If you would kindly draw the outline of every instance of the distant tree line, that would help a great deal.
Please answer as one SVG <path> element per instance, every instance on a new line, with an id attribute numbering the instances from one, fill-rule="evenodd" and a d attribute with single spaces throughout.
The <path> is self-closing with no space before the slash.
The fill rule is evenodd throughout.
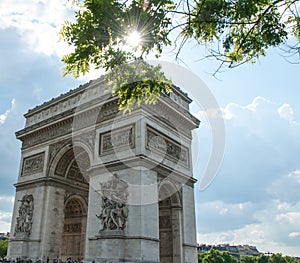
<path id="1" fill-rule="evenodd" d="M 297 262 L 300 263 L 300 259 L 296 260 L 289 256 L 283 256 L 280 254 L 272 254 L 271 256 L 267 256 L 262 254 L 258 256 L 243 256 L 239 259 L 238 259 L 233 256 L 228 252 L 211 249 L 210 251 L 202 253 L 198 253 L 198 263 L 293 263 Z"/>
<path id="2" fill-rule="evenodd" d="M 0 258 L 4 258 L 7 254 L 8 243 L 8 239 L 4 240 L 0 240 Z"/>

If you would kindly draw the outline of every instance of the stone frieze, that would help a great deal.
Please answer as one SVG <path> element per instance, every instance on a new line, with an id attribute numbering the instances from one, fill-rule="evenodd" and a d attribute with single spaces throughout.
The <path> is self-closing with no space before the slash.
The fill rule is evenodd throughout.
<path id="1" fill-rule="evenodd" d="M 23 159 L 22 172 L 21 176 L 24 176 L 33 174 L 38 173 L 43 171 L 44 164 L 44 160 L 45 154 L 43 151 L 42 153 L 36 154 L 32 156 L 27 157 Z"/>

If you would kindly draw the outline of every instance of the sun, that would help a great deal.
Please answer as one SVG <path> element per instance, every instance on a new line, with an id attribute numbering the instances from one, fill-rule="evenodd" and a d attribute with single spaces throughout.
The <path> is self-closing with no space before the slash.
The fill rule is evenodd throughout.
<path id="1" fill-rule="evenodd" d="M 136 30 L 135 30 L 128 34 L 128 35 L 126 39 L 126 42 L 129 47 L 136 48 L 141 42 L 141 37 L 140 33 Z"/>

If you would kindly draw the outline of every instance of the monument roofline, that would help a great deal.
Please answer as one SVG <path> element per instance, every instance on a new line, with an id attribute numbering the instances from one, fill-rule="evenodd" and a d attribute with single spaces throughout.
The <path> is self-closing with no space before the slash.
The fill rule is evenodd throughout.
<path id="1" fill-rule="evenodd" d="M 26 123 L 25 127 L 27 128 L 51 119 L 56 116 L 72 112 L 80 105 L 86 104 L 96 100 L 101 102 L 106 100 L 111 96 L 106 84 L 104 80 L 104 75 L 99 78 L 91 81 L 85 84 L 81 85 L 77 88 L 69 91 L 38 106 L 34 108 L 29 110 L 24 116 L 26 119 Z M 172 92 L 161 97 L 168 97 L 184 111 L 189 113 L 189 104 L 193 101 L 178 87 L 174 85 L 172 86 L 173 92 Z"/>
<path id="2" fill-rule="evenodd" d="M 28 112 L 24 114 L 24 117 L 27 118 L 36 113 L 52 105 L 64 100 L 69 97 L 73 95 L 76 95 L 82 93 L 88 88 L 90 88 L 98 84 L 105 84 L 104 79 L 105 75 L 101 75 L 99 78 L 91 80 L 87 83 L 81 84 L 76 88 L 75 89 L 71 89 L 68 91 L 59 95 L 59 96 L 53 98 L 33 108 L 28 110 Z M 173 92 L 174 92 L 181 96 L 182 100 L 183 98 L 189 105 L 192 101 L 193 100 L 189 98 L 188 94 L 185 92 L 179 87 L 175 85 L 172 86 Z"/>
<path id="3" fill-rule="evenodd" d="M 33 108 L 28 110 L 28 112 L 24 114 L 25 119 L 26 118 L 52 105 L 64 100 L 69 97 L 73 95 L 76 95 L 82 93 L 87 89 L 85 88 L 91 87 L 104 81 L 104 75 L 103 75 L 96 79 L 95 79 L 83 84 L 80 84 L 77 88 L 73 89 L 71 89 L 68 91 L 59 95 L 59 96 L 53 98 L 41 104 L 36 106 Z"/>

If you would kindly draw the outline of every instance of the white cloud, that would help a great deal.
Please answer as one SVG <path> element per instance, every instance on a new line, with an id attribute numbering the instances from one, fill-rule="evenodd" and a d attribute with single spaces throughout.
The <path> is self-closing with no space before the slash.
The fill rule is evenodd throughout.
<path id="1" fill-rule="evenodd" d="M 258 97 L 255 97 L 251 104 L 250 104 L 243 108 L 245 108 L 251 110 L 251 111 L 256 112 L 260 110 L 265 110 L 265 106 L 269 104 L 271 104 L 273 103 L 269 100 L 261 96 L 256 96 Z"/>
<path id="2" fill-rule="evenodd" d="M 3 114 L 0 114 L 0 124 L 3 124 L 6 120 L 10 112 L 14 109 L 15 105 L 15 99 L 12 99 L 11 104 L 11 108 L 6 110 Z"/>
<path id="3" fill-rule="evenodd" d="M 287 235 L 291 238 L 294 238 L 300 236 L 300 232 L 292 232 Z"/>
<path id="4" fill-rule="evenodd" d="M 284 255 L 295 256 L 299 256 L 299 245 L 284 245 L 283 243 L 274 241 L 267 238 L 265 231 L 261 225 L 257 224 L 250 224 L 252 225 L 247 225 L 239 229 L 220 232 L 213 232 L 205 234 L 199 233 L 197 235 L 197 239 L 199 244 L 203 243 L 210 244 L 218 244 L 227 243 L 233 245 L 255 245 L 260 252 L 266 252 L 281 253 Z M 289 238 L 291 239 L 299 237 L 298 232 L 293 232 Z"/>
<path id="5" fill-rule="evenodd" d="M 52 55 L 54 54 L 60 56 L 70 50 L 67 44 L 58 41 L 59 39 L 59 33 L 62 23 L 66 20 L 70 20 L 74 19 L 74 12 L 70 6 L 69 1 L 65 0 L 53 0 L 45 2 L 33 0 L 22 1 L 10 0 L 2 0 L 0 3 L 0 26 L 2 29 L 12 27 L 17 28 L 20 36 L 24 39 L 33 50 L 48 55 Z"/>
<path id="6" fill-rule="evenodd" d="M 251 103 L 245 106 L 240 105 L 232 102 L 228 104 L 227 105 L 222 111 L 223 111 L 223 118 L 229 120 L 233 118 L 239 118 L 243 116 L 257 113 L 261 114 L 265 112 L 269 105 L 274 105 L 271 101 L 264 98 L 260 96 L 256 96 Z"/>
<path id="7" fill-rule="evenodd" d="M 290 173 L 282 175 L 274 180 L 266 189 L 269 194 L 274 198 L 281 201 L 289 203 L 293 203 L 298 201 L 299 199 L 300 201 L 300 193 L 299 189 L 300 185 L 300 170 L 297 170 Z"/>
<path id="8" fill-rule="evenodd" d="M 0 196 L 0 232 L 9 232 L 10 230 L 11 223 L 12 217 L 12 208 L 14 201 L 14 197 L 12 196 Z"/>
<path id="9" fill-rule="evenodd" d="M 250 244 L 255 245 L 262 251 L 267 251 L 299 256 L 300 235 L 296 234 L 300 228 L 300 177 L 299 156 L 300 142 L 299 138 L 300 130 L 299 125 L 291 125 L 291 121 L 295 122 L 297 114 L 289 103 L 279 104 L 257 95 L 250 104 L 242 105 L 233 102 L 224 107 L 223 112 L 226 128 L 226 150 L 222 168 L 212 184 L 203 192 L 196 193 L 197 203 L 197 217 L 198 243 L 213 243 Z M 201 137 L 203 142 L 208 139 Z"/>
<path id="10" fill-rule="evenodd" d="M 290 122 L 291 123 L 293 123 L 294 115 L 294 113 L 292 107 L 288 104 L 286 103 L 282 105 L 278 108 L 278 113 L 281 118 L 286 120 Z"/>
<path id="11" fill-rule="evenodd" d="M 198 231 L 197 238 L 198 243 L 205 243 L 216 244 L 220 243 L 241 244 L 245 244 L 256 245 L 261 252 L 268 252 L 281 253 L 294 256 L 299 256 L 300 225 L 299 214 L 300 201 L 296 205 L 285 206 L 285 212 L 276 210 L 279 204 L 278 200 L 270 200 L 272 201 L 267 201 L 262 204 L 251 204 L 251 209 L 247 203 L 245 209 L 246 216 L 252 213 L 254 218 L 256 218 L 256 223 L 248 223 L 243 217 L 239 218 L 245 223 L 243 224 L 236 223 L 236 228 L 219 230 L 204 232 Z M 218 219 L 220 224 L 227 224 L 227 218 L 224 216 Z M 233 207 L 239 207 L 235 204 L 229 204 L 223 203 L 224 208 Z M 202 213 L 206 212 L 208 211 L 202 210 Z"/>
<path id="12" fill-rule="evenodd" d="M 197 205 L 197 210 L 199 213 L 197 217 L 202 223 L 198 225 L 198 231 L 205 233 L 218 230 L 232 229 L 236 229 L 241 227 L 242 225 L 256 222 L 256 219 L 253 217 L 254 209 L 255 208 L 251 202 L 239 203 L 227 203 L 220 200 L 205 202 L 199 202 Z"/>
<path id="13" fill-rule="evenodd" d="M 289 212 L 284 214 L 282 213 L 277 215 L 276 217 L 276 221 L 278 221 L 280 223 L 296 224 L 300 223 L 300 212 Z"/>
<path id="14" fill-rule="evenodd" d="M 3 202 L 7 202 L 13 204 L 14 202 L 14 197 L 12 196 L 0 196 L 0 203 Z"/>
<path id="15" fill-rule="evenodd" d="M 8 212 L 5 212 L 0 210 L 0 232 L 9 232 L 10 230 L 10 224 L 12 216 L 12 214 Z"/>

